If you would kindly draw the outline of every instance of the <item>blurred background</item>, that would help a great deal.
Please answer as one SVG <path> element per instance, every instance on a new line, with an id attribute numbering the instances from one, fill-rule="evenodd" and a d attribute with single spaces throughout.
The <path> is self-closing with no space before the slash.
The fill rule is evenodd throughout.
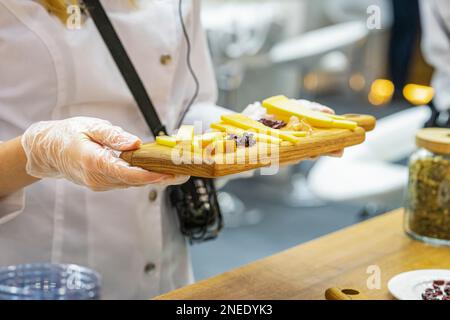
<path id="1" fill-rule="evenodd" d="M 252 177 L 218 182 L 219 196 L 226 228 L 217 240 L 191 247 L 196 279 L 200 280 L 226 271 L 402 206 L 407 177 L 406 160 L 414 149 L 414 134 L 430 118 L 430 110 L 425 106 L 433 97 L 433 90 L 429 86 L 433 70 L 425 63 L 420 50 L 420 37 L 421 31 L 419 9 L 417 0 L 235 0 L 204 0 L 202 17 L 213 59 L 220 92 L 218 104 L 240 112 L 249 104 L 277 94 L 313 100 L 334 108 L 338 114 L 361 113 L 374 115 L 379 120 L 377 130 L 369 134 L 365 144 L 348 149 L 342 159 L 324 158 L 314 161 L 306 161 L 294 167 L 283 168 L 277 176 L 262 176 L 257 173 Z"/>

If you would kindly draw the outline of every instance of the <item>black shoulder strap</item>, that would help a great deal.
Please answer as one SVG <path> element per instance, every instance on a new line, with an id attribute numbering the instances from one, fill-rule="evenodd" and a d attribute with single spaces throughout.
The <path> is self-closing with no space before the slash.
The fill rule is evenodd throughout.
<path id="1" fill-rule="evenodd" d="M 84 0 L 87 9 L 121 73 L 154 136 L 163 135 L 167 134 L 166 129 L 159 119 L 153 104 L 141 80 L 122 43 L 106 13 L 100 1 L 98 0 Z"/>

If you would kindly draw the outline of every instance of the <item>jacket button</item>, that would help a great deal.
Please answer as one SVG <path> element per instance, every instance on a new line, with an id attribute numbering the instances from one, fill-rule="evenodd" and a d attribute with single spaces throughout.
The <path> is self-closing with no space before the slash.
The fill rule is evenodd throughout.
<path id="1" fill-rule="evenodd" d="M 158 194 L 156 190 L 151 190 L 148 197 L 150 201 L 150 202 L 154 202 L 157 198 Z"/>
<path id="2" fill-rule="evenodd" d="M 166 55 L 161 55 L 160 59 L 160 63 L 163 65 L 168 65 L 170 64 L 172 60 L 172 56 L 168 54 L 164 54 Z"/>
<path id="3" fill-rule="evenodd" d="M 156 265 L 155 264 L 150 262 L 151 263 L 147 263 L 144 268 L 144 272 L 147 274 L 149 274 L 156 269 Z"/>

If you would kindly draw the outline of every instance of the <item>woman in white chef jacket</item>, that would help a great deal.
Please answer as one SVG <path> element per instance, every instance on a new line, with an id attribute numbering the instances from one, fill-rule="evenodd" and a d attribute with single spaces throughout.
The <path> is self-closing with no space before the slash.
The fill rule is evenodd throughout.
<path id="1" fill-rule="evenodd" d="M 187 284 L 193 280 L 186 243 L 178 228 L 176 214 L 170 207 L 164 189 L 167 185 L 185 182 L 186 178 L 158 174 L 127 166 L 110 150 L 123 151 L 137 148 L 142 140 L 152 140 L 148 128 L 92 21 L 88 18 L 79 30 L 68 30 L 62 21 L 40 4 L 60 3 L 60 0 L 0 0 L 0 141 L 0 192 L 0 266 L 36 262 L 73 263 L 89 267 L 102 273 L 102 298 L 148 298 Z M 183 37 L 178 10 L 178 0 L 137 1 L 137 9 L 124 0 L 102 1 L 169 132 L 173 131 L 195 90 L 194 82 L 186 64 L 186 42 Z M 215 106 L 216 94 L 215 81 L 204 35 L 200 26 L 199 1 L 185 0 L 183 4 L 184 19 L 192 46 L 191 62 L 200 83 L 200 92 L 185 120 L 217 119 L 224 109 Z"/>
<path id="2" fill-rule="evenodd" d="M 103 298 L 147 298 L 187 284 L 193 280 L 188 253 L 183 237 L 178 230 L 176 215 L 169 207 L 163 190 L 167 184 L 182 183 L 185 179 L 144 172 L 136 168 L 128 168 L 99 144 L 122 150 L 136 148 L 139 142 L 136 136 L 146 141 L 151 140 L 148 127 L 92 21 L 88 19 L 79 30 L 69 30 L 56 16 L 49 13 L 37 0 L 0 0 L 0 140 L 9 142 L 0 145 L 0 266 L 33 262 L 74 263 L 92 268 L 101 273 Z M 186 49 L 178 14 L 178 1 L 140 1 L 137 9 L 124 0 L 102 1 L 114 25 L 138 70 L 164 124 L 171 132 L 194 92 L 194 83 L 186 65 Z M 199 1 L 183 1 L 184 17 L 192 44 L 192 64 L 200 83 L 200 93 L 188 117 L 194 114 L 212 115 L 216 96 L 215 80 L 199 18 Z M 98 120 L 83 118 L 69 119 L 78 116 L 104 119 L 130 132 L 133 136 Z M 123 187 L 146 184 L 140 188 L 118 189 Z M 36 122 L 61 119 L 65 120 L 42 124 Z M 38 182 L 36 178 L 56 177 L 66 179 L 43 179 Z M 89 189 L 100 190 L 109 192 L 94 192 Z"/>

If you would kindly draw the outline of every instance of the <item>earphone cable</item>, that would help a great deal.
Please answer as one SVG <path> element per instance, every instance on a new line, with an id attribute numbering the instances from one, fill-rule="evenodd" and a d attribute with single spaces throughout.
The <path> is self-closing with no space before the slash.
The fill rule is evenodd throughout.
<path id="1" fill-rule="evenodd" d="M 179 4 L 178 11 L 182 29 L 183 33 L 186 43 L 187 48 L 186 61 L 189 72 L 194 80 L 195 86 L 195 90 L 193 95 L 180 118 L 180 122 L 183 120 L 186 114 L 197 98 L 199 93 L 200 84 L 197 76 L 192 66 L 191 57 L 192 46 L 187 29 L 185 23 L 183 15 L 182 4 L 182 0 L 179 0 Z"/>

